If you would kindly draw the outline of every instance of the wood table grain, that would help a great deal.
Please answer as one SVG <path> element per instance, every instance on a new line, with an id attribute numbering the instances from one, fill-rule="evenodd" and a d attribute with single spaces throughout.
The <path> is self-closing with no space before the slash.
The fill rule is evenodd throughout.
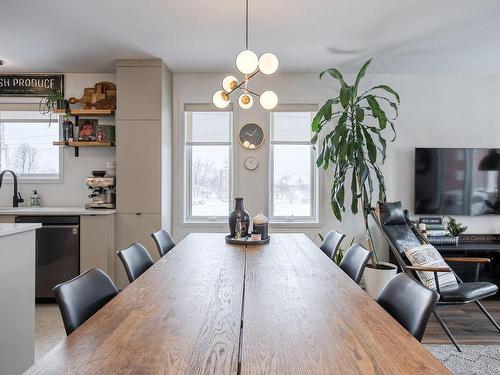
<path id="1" fill-rule="evenodd" d="M 233 374 L 237 372 L 241 318 L 241 313 L 245 257 L 244 248 L 225 244 L 223 235 L 192 234 L 186 238 L 110 302 L 51 351 L 39 362 L 26 373 L 31 374 Z"/>
<path id="2" fill-rule="evenodd" d="M 354 283 L 303 234 L 273 234 L 269 245 L 247 247 L 224 244 L 224 234 L 190 234 L 171 251 L 29 370 L 28 374 L 408 374 L 450 373 L 436 359 Z"/>
<path id="3" fill-rule="evenodd" d="M 241 362 L 241 374 L 450 374 L 443 365 L 374 301 L 303 234 L 274 234 L 269 245 L 248 248 L 246 252 L 246 265 Z"/>

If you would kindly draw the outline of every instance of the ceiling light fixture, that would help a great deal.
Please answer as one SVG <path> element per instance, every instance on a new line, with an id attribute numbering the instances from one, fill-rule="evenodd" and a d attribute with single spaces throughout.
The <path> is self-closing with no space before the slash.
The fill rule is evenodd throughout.
<path id="1" fill-rule="evenodd" d="M 278 96 L 274 92 L 269 90 L 259 94 L 248 89 L 248 83 L 254 76 L 260 72 L 266 75 L 273 74 L 278 69 L 279 63 L 277 57 L 271 53 L 264 53 L 260 58 L 253 52 L 248 49 L 248 0 L 245 0 L 246 6 L 246 16 L 245 23 L 246 27 L 245 34 L 245 50 L 241 51 L 236 57 L 235 64 L 237 68 L 245 77 L 239 83 L 237 78 L 231 75 L 224 78 L 222 82 L 222 89 L 215 92 L 212 99 L 215 106 L 222 109 L 228 106 L 230 102 L 230 95 L 239 90 L 243 92 L 238 99 L 238 103 L 242 109 L 248 109 L 252 107 L 254 101 L 253 96 L 258 97 L 260 105 L 265 109 L 270 110 L 276 107 L 278 103 Z"/>

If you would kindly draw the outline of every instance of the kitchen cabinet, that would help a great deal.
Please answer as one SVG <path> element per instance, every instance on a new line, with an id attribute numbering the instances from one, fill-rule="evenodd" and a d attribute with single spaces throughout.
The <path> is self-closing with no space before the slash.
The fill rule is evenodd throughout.
<path id="1" fill-rule="evenodd" d="M 116 130 L 117 144 L 118 144 L 116 157 L 117 163 L 117 212 L 122 213 L 160 213 L 161 199 L 161 121 L 129 121 L 121 120 Z"/>
<path id="2" fill-rule="evenodd" d="M 115 268 L 116 257 L 115 224 L 116 219 L 115 215 L 85 215 L 80 217 L 80 273 L 92 268 L 99 268 L 108 274 L 112 279 L 116 281 Z"/>
<path id="3" fill-rule="evenodd" d="M 0 374 L 21 374 L 34 363 L 35 325 L 35 231 L 41 224 L 0 224 L 0 298 L 1 302 L 0 308 Z"/>
<path id="4" fill-rule="evenodd" d="M 117 100 L 117 119 L 155 120 L 160 120 L 162 115 L 162 83 L 161 79 L 162 69 L 162 64 L 161 60 L 122 60 L 117 62 L 116 78 L 118 91 Z"/>
<path id="5" fill-rule="evenodd" d="M 151 234 L 161 228 L 161 214 L 117 214 L 117 249 L 120 250 L 125 248 L 136 242 L 140 243 L 147 248 L 149 252 L 155 261 L 159 259 L 159 255 L 154 241 L 151 237 Z M 116 263 L 116 270 L 115 268 L 117 285 L 121 290 L 129 284 L 124 268 L 120 260 L 115 255 Z"/>

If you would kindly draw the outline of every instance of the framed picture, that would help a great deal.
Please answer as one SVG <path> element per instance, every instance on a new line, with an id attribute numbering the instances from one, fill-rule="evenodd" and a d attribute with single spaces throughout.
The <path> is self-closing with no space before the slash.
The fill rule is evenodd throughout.
<path id="1" fill-rule="evenodd" d="M 79 130 L 78 133 L 78 140 L 81 141 L 96 141 L 96 131 L 98 123 L 98 119 L 80 119 L 78 123 Z"/>
<path id="2" fill-rule="evenodd" d="M 96 129 L 96 138 L 97 142 L 115 142 L 115 126 L 111 125 L 98 125 Z"/>

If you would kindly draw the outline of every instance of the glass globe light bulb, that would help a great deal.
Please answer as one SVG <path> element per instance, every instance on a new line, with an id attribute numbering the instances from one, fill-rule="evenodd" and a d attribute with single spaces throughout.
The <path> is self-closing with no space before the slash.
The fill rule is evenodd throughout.
<path id="1" fill-rule="evenodd" d="M 227 107 L 229 104 L 229 98 L 228 93 L 222 90 L 218 90 L 220 91 L 215 92 L 212 99 L 213 103 L 216 107 L 221 109 Z"/>
<path id="2" fill-rule="evenodd" d="M 276 107 L 278 103 L 278 96 L 272 91 L 264 91 L 260 96 L 260 101 L 259 99 L 261 106 L 265 109 L 270 110 Z"/>
<path id="3" fill-rule="evenodd" d="M 249 50 L 242 50 L 236 58 L 236 66 L 239 71 L 244 74 L 251 74 L 257 69 L 258 65 L 258 59 L 257 55 L 253 52 Z"/>
<path id="4" fill-rule="evenodd" d="M 238 86 L 238 82 L 236 78 L 233 76 L 226 76 L 222 82 L 222 86 L 226 92 L 229 92 L 233 90 Z"/>
<path id="5" fill-rule="evenodd" d="M 278 69 L 279 63 L 277 58 L 274 54 L 270 53 L 265 53 L 259 58 L 258 65 L 259 68 L 262 73 L 267 75 L 272 74 Z"/>
<path id="6" fill-rule="evenodd" d="M 238 100 L 238 103 L 242 109 L 248 109 L 252 107 L 253 103 L 253 99 L 251 95 L 245 93 L 240 96 Z"/>

